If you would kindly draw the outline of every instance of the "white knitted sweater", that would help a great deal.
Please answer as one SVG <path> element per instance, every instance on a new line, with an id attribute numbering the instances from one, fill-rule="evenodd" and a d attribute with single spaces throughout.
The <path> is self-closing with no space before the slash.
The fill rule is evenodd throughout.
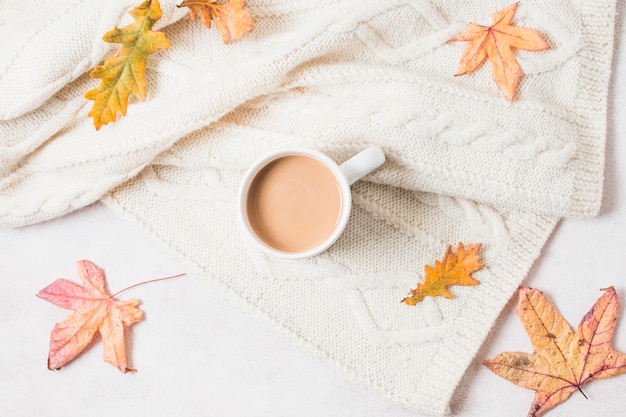
<path id="1" fill-rule="evenodd" d="M 96 131 L 86 115 L 91 105 L 82 95 L 99 83 L 85 75 L 112 50 L 100 37 L 108 30 L 132 21 L 127 12 L 138 0 L 28 2 L 0 0 L 0 226 L 15 227 L 51 219 L 101 199 L 122 216 L 150 234 L 184 262 L 200 270 L 212 286 L 355 381 L 373 388 L 395 402 L 429 413 L 444 414 L 456 386 L 502 308 L 526 274 L 561 216 L 594 216 L 600 207 L 603 173 L 607 91 L 611 65 L 615 0 L 525 0 L 519 7 L 513 23 L 539 30 L 553 47 L 548 52 L 516 52 L 525 74 L 514 102 L 509 103 L 491 79 L 490 63 L 463 77 L 454 77 L 465 44 L 446 41 L 465 30 L 468 21 L 490 26 L 492 13 L 510 4 L 502 0 L 248 0 L 247 7 L 258 21 L 257 28 L 236 44 L 224 45 L 218 32 L 189 20 L 185 10 L 175 8 L 177 1 L 161 0 L 164 16 L 156 26 L 171 40 L 170 50 L 156 52 L 148 61 L 148 99 L 144 104 L 131 100 L 127 116 Z M 323 150 L 339 163 L 371 144 L 381 145 L 388 159 L 384 166 L 353 187 L 354 210 L 345 233 L 329 251 L 306 261 L 284 261 L 268 258 L 247 243 L 237 228 L 234 195 L 245 168 L 266 151 L 288 145 L 303 145 Z M 446 247 L 461 242 L 482 244 L 485 269 L 473 275 L 482 282 L 477 287 L 452 287 L 453 300 L 430 297 L 413 308 L 399 302 L 423 277 L 423 266 L 442 257 Z"/>

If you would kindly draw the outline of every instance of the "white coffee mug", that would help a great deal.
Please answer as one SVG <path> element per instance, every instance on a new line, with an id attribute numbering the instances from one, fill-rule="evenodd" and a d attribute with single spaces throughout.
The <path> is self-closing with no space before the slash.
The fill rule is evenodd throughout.
<path id="1" fill-rule="evenodd" d="M 238 195 L 238 216 L 244 232 L 258 248 L 268 254 L 285 259 L 298 259 L 316 255 L 330 247 L 339 237 L 345 228 L 349 218 L 352 204 L 350 186 L 383 164 L 386 157 L 379 146 L 371 146 L 340 165 L 321 152 L 307 148 L 299 147 L 287 148 L 272 152 L 257 160 L 244 176 Z"/>

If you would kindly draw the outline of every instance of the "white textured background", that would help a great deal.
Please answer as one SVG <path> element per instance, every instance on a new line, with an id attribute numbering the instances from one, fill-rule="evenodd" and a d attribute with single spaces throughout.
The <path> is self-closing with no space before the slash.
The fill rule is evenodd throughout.
<path id="1" fill-rule="evenodd" d="M 129 329 L 127 340 L 130 365 L 140 372 L 126 375 L 101 360 L 102 348 L 98 340 L 63 370 L 51 373 L 46 366 L 49 333 L 54 324 L 69 313 L 34 296 L 37 292 L 58 277 L 78 280 L 74 261 L 87 258 L 105 268 L 111 293 L 140 281 L 184 272 L 181 266 L 167 256 L 153 242 L 113 216 L 107 208 L 98 204 L 60 219 L 22 229 L 0 231 L 0 416 L 46 416 L 81 417 L 148 415 L 153 417 L 234 416 L 301 416 L 420 417 L 416 413 L 403 409 L 348 381 L 213 294 L 200 278 L 191 274 L 184 278 L 138 287 L 120 297 L 139 297 L 146 319 Z M 626 306 L 626 41 L 623 2 L 619 2 L 613 79 L 609 101 L 610 110 L 605 189 L 601 215 L 592 219 L 566 219 L 560 224 L 525 283 L 544 291 L 574 328 L 600 295 L 600 289 L 614 284 L 622 302 Z M 516 300 L 511 300 L 463 379 L 451 406 L 458 417 L 526 416 L 533 394 L 491 374 L 480 362 L 504 350 L 532 351 L 531 345 L 515 314 Z M 584 388 L 589 400 L 576 393 L 566 402 L 549 412 L 547 416 L 622 416 L 626 387 L 626 374 L 612 379 L 592 382 Z M 626 353 L 626 317 L 621 317 L 613 346 Z"/>

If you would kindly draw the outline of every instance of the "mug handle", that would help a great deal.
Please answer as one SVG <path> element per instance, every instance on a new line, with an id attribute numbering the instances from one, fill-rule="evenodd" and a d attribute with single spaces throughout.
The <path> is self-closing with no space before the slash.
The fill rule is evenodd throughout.
<path id="1" fill-rule="evenodd" d="M 382 150 L 379 146 L 371 146 L 357 154 L 340 165 L 339 168 L 347 180 L 349 185 L 353 184 L 382 165 L 385 161 L 385 156 Z"/>

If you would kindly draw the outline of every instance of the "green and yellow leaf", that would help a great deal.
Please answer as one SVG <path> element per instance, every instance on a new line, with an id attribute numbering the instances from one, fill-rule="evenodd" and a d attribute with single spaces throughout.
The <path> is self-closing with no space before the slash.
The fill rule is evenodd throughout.
<path id="1" fill-rule="evenodd" d="M 104 35 L 103 40 L 110 43 L 118 43 L 122 45 L 114 55 L 106 59 L 103 64 L 93 69 L 89 74 L 93 78 L 98 78 L 102 80 L 101 84 L 96 88 L 87 92 L 84 97 L 95 102 L 89 114 L 93 119 L 94 125 L 97 129 L 110 122 L 115 122 L 118 113 L 126 115 L 128 100 L 132 93 L 141 101 L 145 101 L 146 95 L 146 85 L 145 74 L 147 57 L 159 49 L 167 49 L 170 45 L 164 33 L 152 31 L 153 25 L 163 16 L 158 0 L 148 0 L 133 9 L 128 13 L 134 18 L 134 22 L 122 28 L 115 28 Z"/>

